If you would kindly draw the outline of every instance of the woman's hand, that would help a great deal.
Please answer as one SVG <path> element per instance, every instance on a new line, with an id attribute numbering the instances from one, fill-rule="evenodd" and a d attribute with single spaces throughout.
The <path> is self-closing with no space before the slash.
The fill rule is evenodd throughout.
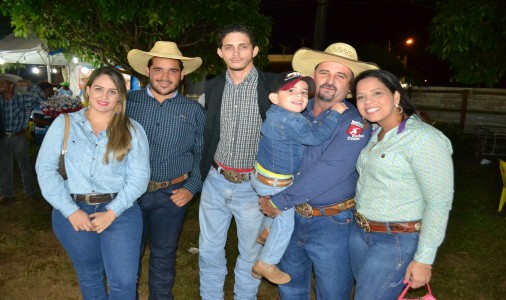
<path id="1" fill-rule="evenodd" d="M 414 260 L 408 265 L 406 270 L 404 282 L 405 284 L 409 281 L 411 281 L 411 288 L 417 288 L 421 287 L 425 285 L 430 281 L 431 277 L 431 270 L 432 266 L 429 264 L 420 263 Z"/>
<path id="2" fill-rule="evenodd" d="M 77 210 L 68 217 L 68 219 L 72 225 L 75 231 L 81 231 L 79 230 L 88 231 L 93 231 L 94 229 L 89 216 L 87 213 L 80 209 Z"/>
<path id="3" fill-rule="evenodd" d="M 95 231 L 100 234 L 101 233 L 109 227 L 115 219 L 116 218 L 116 214 L 112 210 L 108 210 L 105 212 L 99 212 L 92 214 L 89 216 L 92 220 L 91 222 L 94 227 L 94 231 Z"/>

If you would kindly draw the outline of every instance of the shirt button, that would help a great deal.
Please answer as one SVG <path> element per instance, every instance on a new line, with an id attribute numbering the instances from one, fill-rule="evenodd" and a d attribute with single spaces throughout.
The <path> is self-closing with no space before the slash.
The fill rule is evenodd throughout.
<path id="1" fill-rule="evenodd" d="M 91 175 L 92 178 L 94 175 Z"/>

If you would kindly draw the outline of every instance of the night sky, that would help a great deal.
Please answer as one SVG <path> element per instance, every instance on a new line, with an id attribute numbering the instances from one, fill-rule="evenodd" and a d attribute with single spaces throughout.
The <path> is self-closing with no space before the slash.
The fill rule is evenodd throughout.
<path id="1" fill-rule="evenodd" d="M 387 49 L 388 41 L 391 40 L 392 52 L 398 55 L 408 55 L 408 65 L 427 78 L 432 84 L 448 86 L 451 74 L 446 65 L 425 50 L 429 40 L 429 28 L 430 22 L 436 12 L 435 7 L 437 1 L 410 1 L 406 0 L 388 1 L 363 1 L 359 0 L 351 1 L 328 0 L 326 35 L 326 39 L 321 50 L 335 42 L 344 42 L 353 46 L 360 52 L 360 48 L 370 43 L 375 43 Z M 286 54 L 293 54 L 300 46 L 314 48 L 314 39 L 318 0 L 262 0 L 261 12 L 271 18 L 273 22 L 270 53 L 282 53 L 284 48 Z M 401 43 L 409 37 L 416 39 L 414 45 L 407 47 Z"/>

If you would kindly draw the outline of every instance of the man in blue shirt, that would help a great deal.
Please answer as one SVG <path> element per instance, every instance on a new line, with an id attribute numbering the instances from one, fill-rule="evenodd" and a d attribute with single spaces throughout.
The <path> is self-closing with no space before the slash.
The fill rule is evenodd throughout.
<path id="1" fill-rule="evenodd" d="M 178 88 L 185 75 L 191 73 L 201 65 L 202 61 L 199 57 L 193 58 L 183 56 L 174 42 L 158 41 L 149 52 L 133 49 L 128 54 L 128 61 L 134 70 L 149 77 L 149 85 L 141 90 L 130 91 L 127 103 L 127 115 L 142 125 L 148 137 L 150 153 L 151 179 L 146 193 L 138 200 L 143 213 L 143 250 L 149 235 L 150 258 L 148 283 L 150 299 L 173 299 L 172 290 L 175 280 L 175 271 L 177 243 L 181 231 L 187 205 L 194 195 L 201 190 L 202 182 L 199 168 L 203 142 L 203 131 L 206 112 L 198 102 L 179 94 Z"/>
<path id="2" fill-rule="evenodd" d="M 283 271 L 291 275 L 292 281 L 279 287 L 281 299 L 310 299 L 312 292 L 311 284 L 313 269 L 316 277 L 316 299 L 350 299 L 353 282 L 353 278 L 348 249 L 348 241 L 353 215 L 354 197 L 358 175 L 355 168 L 356 161 L 361 150 L 367 143 L 370 136 L 370 131 L 355 107 L 345 100 L 350 90 L 354 76 L 368 69 L 377 69 L 376 65 L 358 61 L 355 49 L 349 45 L 342 43 L 334 43 L 323 52 L 304 48 L 298 50 L 294 55 L 292 65 L 294 69 L 305 75 L 312 75 L 315 82 L 316 92 L 314 99 L 310 101 L 304 116 L 313 123 L 321 123 L 327 116 L 326 112 L 333 104 L 344 101 L 349 109 L 344 112 L 329 139 L 320 146 L 307 147 L 300 167 L 294 177 L 294 184 L 269 199 L 263 198 L 259 200 L 263 212 L 270 216 L 275 216 L 281 212 L 296 207 L 294 232 L 287 249 L 278 266 Z"/>
<path id="3" fill-rule="evenodd" d="M 0 186 L 1 202 L 8 203 L 15 201 L 15 197 L 13 185 L 13 164 L 16 159 L 20 170 L 24 187 L 24 192 L 27 199 L 32 199 L 34 194 L 34 174 L 29 159 L 29 144 L 25 134 L 25 129 L 27 126 L 32 109 L 42 101 L 40 88 L 37 86 L 31 86 L 30 82 L 12 74 L 0 74 L 0 108 L 3 124 L 5 131 L 5 137 L 0 140 Z"/>

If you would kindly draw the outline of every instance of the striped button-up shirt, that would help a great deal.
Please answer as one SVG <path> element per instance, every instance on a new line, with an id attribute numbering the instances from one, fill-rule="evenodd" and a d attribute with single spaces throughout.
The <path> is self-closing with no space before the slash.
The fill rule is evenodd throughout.
<path id="1" fill-rule="evenodd" d="M 205 119 L 205 111 L 198 102 L 177 93 L 173 98 L 167 99 L 161 103 L 156 100 L 151 93 L 148 85 L 146 89 L 138 90 L 129 92 L 127 104 L 127 115 L 142 125 L 148 137 L 150 153 L 151 179 L 160 182 L 173 180 L 183 174 L 189 173 L 189 177 L 184 187 L 194 194 L 201 190 L 202 184 L 199 166 L 201 157 L 203 142 L 203 131 Z"/>
<path id="2" fill-rule="evenodd" d="M 452 147 L 450 141 L 439 131 L 430 125 L 425 123 L 415 116 L 411 116 L 406 122 L 388 132 L 379 143 L 377 134 L 381 131 L 376 128 L 368 144 L 362 151 L 357 162 L 359 177 L 355 199 L 357 211 L 363 215 L 369 220 L 381 222 L 400 222 L 422 220 L 422 228 L 416 253 L 414 258 L 417 262 L 432 264 L 435 258 L 436 252 L 444 237 L 453 198 L 454 176 L 452 158 Z"/>
<path id="3" fill-rule="evenodd" d="M 258 93 L 257 89 L 258 81 L 258 72 L 254 67 L 241 83 L 236 85 L 229 76 L 227 72 L 226 77 L 226 82 L 223 95 L 220 122 L 220 139 L 215 157 L 216 160 L 231 168 L 236 168 L 240 169 L 253 168 L 260 138 L 260 129 L 262 121 L 259 111 L 258 102 Z"/>

